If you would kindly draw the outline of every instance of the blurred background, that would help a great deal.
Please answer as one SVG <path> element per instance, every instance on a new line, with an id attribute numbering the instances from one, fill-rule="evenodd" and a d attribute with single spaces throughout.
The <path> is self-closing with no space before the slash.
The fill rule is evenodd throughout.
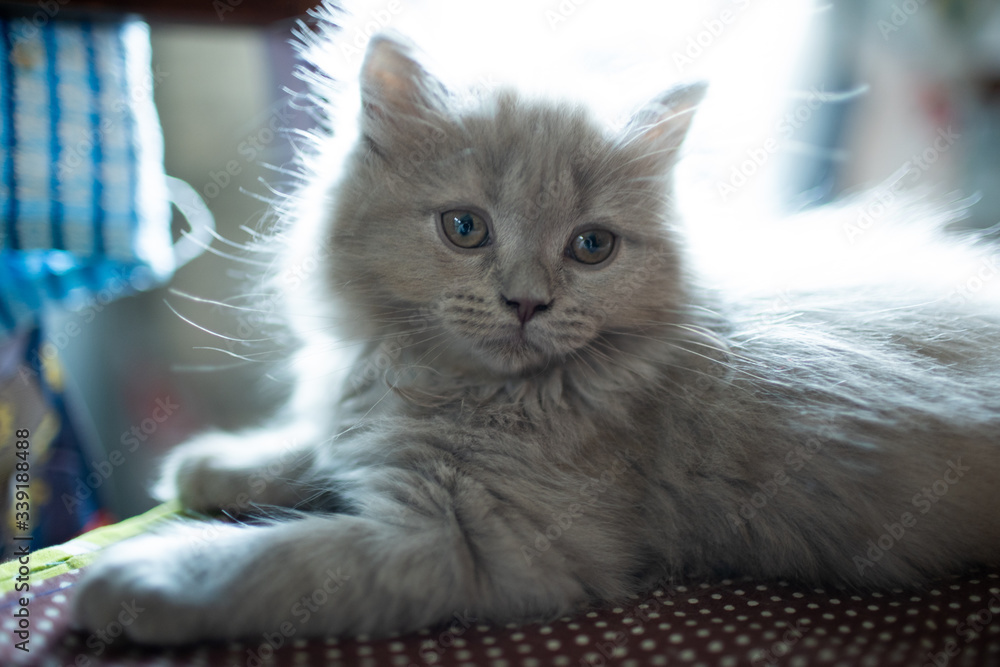
<path id="1" fill-rule="evenodd" d="M 514 10 L 541 31 L 575 30 L 593 41 L 595 52 L 636 44 L 658 52 L 661 90 L 680 79 L 710 78 L 713 91 L 696 121 L 681 179 L 693 207 L 794 213 L 871 187 L 896 197 L 893 183 L 954 199 L 979 199 L 964 224 L 984 229 L 1000 222 L 1000 5 L 990 0 L 846 0 L 828 3 L 733 0 L 657 4 L 657 11 L 630 14 L 613 0 L 540 0 Z M 279 170 L 293 160 L 294 128 L 308 129 L 314 121 L 289 92 L 305 88 L 292 74 L 297 63 L 290 32 L 309 4 L 218 0 L 211 3 L 130 3 L 150 26 L 152 95 L 162 130 L 164 172 L 189 183 L 214 215 L 218 238 L 199 256 L 176 269 L 168 283 L 83 309 L 47 308 L 44 329 L 64 363 L 68 399 L 84 445 L 81 460 L 88 470 L 112 470 L 91 486 L 110 519 L 129 517 L 155 504 L 146 491 L 158 457 L 191 434 L 207 428 L 235 429 L 261 421 L 290 390 L 282 366 L 284 339 L 255 314 L 211 304 L 254 293 L 261 268 L 240 249 L 266 221 L 269 192 L 286 188 L 290 178 Z M 54 22 L 94 15 L 83 0 L 0 4 L 10 21 L 44 15 Z M 421 11 L 419 2 L 376 2 L 362 25 L 393 24 Z M 175 239 L 188 224 L 177 214 L 172 223 Z M 99 15 L 119 4 L 105 1 Z M 258 340 L 250 346 L 226 339 Z"/>

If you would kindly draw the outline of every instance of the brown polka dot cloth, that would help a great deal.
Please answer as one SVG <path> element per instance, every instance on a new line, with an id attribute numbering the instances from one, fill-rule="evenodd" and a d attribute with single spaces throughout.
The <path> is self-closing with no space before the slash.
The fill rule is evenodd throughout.
<path id="1" fill-rule="evenodd" d="M 13 593 L 0 598 L 0 665 L 106 667 L 122 665 L 234 667 L 384 665 L 403 667 L 443 666 L 514 667 L 570 666 L 575 667 L 671 665 L 724 667 L 786 665 L 790 667 L 858 665 L 876 667 L 891 665 L 949 667 L 1000 666 L 1000 572 L 999 568 L 946 579 L 921 590 L 855 594 L 829 590 L 797 588 L 783 582 L 728 581 L 671 586 L 651 591 L 620 607 L 600 609 L 542 624 L 518 626 L 487 626 L 459 613 L 451 625 L 387 639 L 310 639 L 264 635 L 246 641 L 164 650 L 135 647 L 121 638 L 121 627 L 110 626 L 101 634 L 74 633 L 68 629 L 68 607 L 79 569 L 45 580 L 32 588 L 30 652 L 15 649 L 18 601 Z"/>

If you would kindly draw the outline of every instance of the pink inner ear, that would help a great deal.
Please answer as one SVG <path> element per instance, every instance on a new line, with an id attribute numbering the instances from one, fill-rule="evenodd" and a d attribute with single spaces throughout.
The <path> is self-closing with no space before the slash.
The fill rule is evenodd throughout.
<path id="1" fill-rule="evenodd" d="M 428 76 L 421 66 L 410 56 L 411 50 L 404 42 L 382 35 L 376 35 L 371 41 L 361 71 L 361 82 L 362 96 L 364 103 L 378 108 L 409 113 L 416 111 L 418 106 L 426 105 L 425 92 L 428 84 L 425 80 Z"/>
<path id="2" fill-rule="evenodd" d="M 414 62 L 399 62 L 406 57 L 397 52 L 389 51 L 384 47 L 370 51 L 363 68 L 362 79 L 364 88 L 374 88 L 380 97 L 391 97 L 396 98 L 405 97 L 412 93 Z"/>
<path id="3" fill-rule="evenodd" d="M 446 117 L 444 101 L 446 93 L 442 84 L 427 72 L 415 56 L 416 51 L 404 40 L 378 33 L 371 39 L 360 74 L 361 99 L 363 111 L 361 122 L 362 133 L 386 155 L 395 146 L 414 145 L 426 139 L 428 132 L 436 133 L 442 119 Z"/>
<path id="4" fill-rule="evenodd" d="M 707 90 L 707 84 L 703 82 L 696 82 L 676 87 L 664 93 L 638 113 L 633 120 L 633 124 L 646 140 L 660 144 L 662 148 L 679 147 L 688 132 L 695 113 Z M 665 143 L 673 144 L 671 146 L 661 145 Z"/>

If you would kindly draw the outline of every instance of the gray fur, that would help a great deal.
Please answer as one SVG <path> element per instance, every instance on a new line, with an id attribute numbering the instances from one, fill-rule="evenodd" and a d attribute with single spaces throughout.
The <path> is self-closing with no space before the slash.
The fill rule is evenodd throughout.
<path id="1" fill-rule="evenodd" d="M 1000 301 L 985 293 L 974 299 L 945 299 L 949 283 L 921 292 L 907 284 L 802 289 L 774 304 L 773 295 L 726 294 L 687 263 L 669 181 L 687 126 L 704 90 L 698 83 L 673 89 L 643 109 L 617 134 L 595 123 L 585 110 L 499 91 L 472 100 L 456 97 L 429 75 L 401 41 L 374 38 L 362 72 L 360 129 L 318 141 L 307 186 L 283 207 L 290 227 L 285 269 L 318 257 L 318 269 L 287 295 L 291 322 L 303 339 L 300 386 L 280 429 L 200 438 L 173 457 L 165 482 L 188 506 L 201 509 L 286 505 L 307 513 L 254 528 L 210 524 L 133 541 L 113 550 L 83 578 L 75 605 L 78 622 L 99 629 L 117 616 L 121 601 L 134 599 L 147 610 L 125 631 L 142 642 L 175 643 L 208 638 L 258 637 L 290 623 L 298 634 L 384 634 L 413 630 L 463 613 L 496 623 L 550 617 L 599 601 L 618 601 L 663 577 L 718 577 L 736 573 L 865 587 L 916 586 L 929 577 L 1000 557 L 1000 516 L 995 488 L 1000 478 Z M 470 206 L 490 217 L 493 245 L 460 252 L 440 236 L 437 212 Z M 565 246 L 582 223 L 597 223 L 618 233 L 620 244 L 610 261 L 593 268 L 566 257 Z M 922 245 L 955 265 L 980 261 L 983 250 L 939 239 Z M 508 303 L 514 294 L 549 304 L 522 327 Z M 300 600 L 322 590 L 326 603 L 305 615 Z M 345 367 L 334 351 L 346 343 L 358 351 Z"/>

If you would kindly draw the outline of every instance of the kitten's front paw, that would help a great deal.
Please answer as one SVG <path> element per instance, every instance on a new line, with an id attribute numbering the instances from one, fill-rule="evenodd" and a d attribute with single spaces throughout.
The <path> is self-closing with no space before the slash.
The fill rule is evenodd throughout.
<path id="1" fill-rule="evenodd" d="M 169 454 L 164 464 L 160 480 L 154 494 L 162 500 L 177 498 L 185 508 L 204 512 L 222 509 L 234 514 L 245 512 L 255 505 L 290 505 L 298 500 L 294 493 L 294 480 L 306 463 L 305 454 L 273 434 L 259 432 L 252 435 L 242 435 L 219 433 L 201 436 L 181 446 Z"/>
<path id="2" fill-rule="evenodd" d="M 247 471 L 241 468 L 233 470 L 231 465 L 227 466 L 227 452 L 231 447 L 228 437 L 223 435 L 212 435 L 198 438 L 178 448 L 170 453 L 164 463 L 161 474 L 161 478 L 154 491 L 154 495 L 163 500 L 177 498 L 184 507 L 197 511 L 212 511 L 234 503 L 241 493 L 246 493 L 249 483 Z"/>
<path id="3" fill-rule="evenodd" d="M 163 645 L 183 644 L 218 635 L 220 629 L 212 626 L 218 622 L 218 609 L 213 609 L 214 600 L 210 598 L 211 580 L 206 582 L 200 575 L 198 564 L 188 549 L 178 549 L 176 542 L 167 538 L 154 536 L 136 539 L 112 548 L 85 571 L 75 590 L 73 616 L 75 625 L 101 636 L 114 638 L 119 627 L 126 638 L 141 643 Z"/>

